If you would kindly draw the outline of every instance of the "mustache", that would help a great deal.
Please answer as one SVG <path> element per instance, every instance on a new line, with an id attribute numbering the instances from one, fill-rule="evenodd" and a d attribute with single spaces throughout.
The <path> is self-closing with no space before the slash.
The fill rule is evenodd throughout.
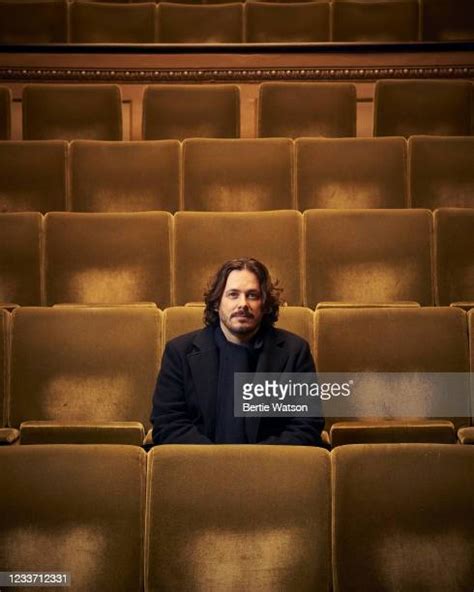
<path id="1" fill-rule="evenodd" d="M 231 318 L 237 317 L 237 318 L 241 317 L 246 318 L 254 318 L 254 315 L 249 311 L 238 311 L 240 312 L 233 313 L 231 316 Z"/>

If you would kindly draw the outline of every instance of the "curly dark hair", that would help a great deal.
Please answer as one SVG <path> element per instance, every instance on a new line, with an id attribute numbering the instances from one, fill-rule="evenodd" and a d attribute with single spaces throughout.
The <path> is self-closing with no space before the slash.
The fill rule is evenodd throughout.
<path id="1" fill-rule="evenodd" d="M 262 326 L 268 327 L 273 325 L 278 319 L 279 307 L 282 303 L 280 297 L 282 289 L 277 287 L 278 281 L 273 283 L 269 272 L 266 266 L 258 260 L 251 258 L 239 258 L 227 261 L 221 266 L 210 282 L 204 296 L 205 303 L 204 322 L 206 326 L 218 324 L 219 318 L 218 309 L 222 297 L 229 274 L 235 270 L 247 270 L 253 273 L 258 278 L 262 295 L 263 309 Z"/>

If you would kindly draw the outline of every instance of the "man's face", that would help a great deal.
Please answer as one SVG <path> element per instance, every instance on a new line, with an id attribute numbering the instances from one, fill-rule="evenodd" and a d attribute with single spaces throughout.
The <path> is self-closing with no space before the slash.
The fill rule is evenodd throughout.
<path id="1" fill-rule="evenodd" d="M 234 270 L 229 274 L 219 306 L 218 310 L 221 328 L 228 339 L 240 341 L 244 341 L 251 338 L 257 331 L 260 325 L 263 314 L 263 309 L 262 296 L 259 281 L 255 274 L 250 271 L 245 269 L 241 270 Z"/>

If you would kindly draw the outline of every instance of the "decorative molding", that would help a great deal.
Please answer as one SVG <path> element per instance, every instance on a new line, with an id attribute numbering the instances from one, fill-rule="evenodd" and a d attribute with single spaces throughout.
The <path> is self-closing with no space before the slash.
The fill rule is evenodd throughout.
<path id="1" fill-rule="evenodd" d="M 57 67 L 52 68 L 38 67 L 26 67 L 22 68 L 8 67 L 0 68 L 0 81 L 19 82 L 102 82 L 135 83 L 143 84 L 165 82 L 243 82 L 282 81 L 374 81 L 380 79 L 459 79 L 474 78 L 474 66 L 456 66 L 425 66 L 325 68 L 220 68 L 198 69 L 186 68 L 164 69 L 116 68 L 79 68 Z"/>

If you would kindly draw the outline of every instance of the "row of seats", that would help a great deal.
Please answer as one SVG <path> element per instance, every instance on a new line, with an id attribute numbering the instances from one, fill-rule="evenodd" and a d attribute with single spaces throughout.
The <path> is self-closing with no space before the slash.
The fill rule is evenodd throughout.
<path id="1" fill-rule="evenodd" d="M 210 213 L 178 212 L 174 216 L 165 212 L 104 214 L 96 213 L 49 213 L 44 218 L 38 213 L 0 214 L 0 301 L 5 305 L 52 305 L 60 303 L 113 304 L 152 302 L 163 308 L 195 302 L 202 302 L 208 279 L 225 260 L 250 256 L 265 262 L 284 290 L 283 299 L 290 305 L 305 305 L 313 308 L 324 302 L 383 303 L 410 301 L 423 306 L 454 304 L 468 308 L 474 303 L 474 209 L 446 208 L 431 212 L 426 210 L 307 210 L 303 215 L 295 210 L 251 213 Z"/>
<path id="2" fill-rule="evenodd" d="M 0 212 L 32 212 L 67 211 L 83 212 L 194 211 L 254 211 L 287 209 L 406 208 L 474 207 L 474 137 L 411 136 L 408 142 L 403 138 L 368 138 L 260 139 L 190 139 L 181 144 L 175 140 L 119 142 L 76 140 L 69 144 L 64 141 L 0 141 Z"/>
<path id="3" fill-rule="evenodd" d="M 471 590 L 474 579 L 474 512 L 472 494 L 474 483 L 474 451 L 469 447 L 414 445 L 347 446 L 331 452 L 300 447 L 198 446 L 168 446 L 155 449 L 148 455 L 135 447 L 43 446 L 0 449 L 0 473 L 6 477 L 0 491 L 1 525 L 0 559 L 4 570 L 44 572 L 65 570 L 71 574 L 71 591 L 141 592 L 277 590 L 285 592 L 413 590 L 448 592 Z"/>
<path id="4" fill-rule="evenodd" d="M 113 307 L 57 306 L 48 308 L 22 307 L 12 313 L 1 311 L 1 373 L 0 428 L 0 442 L 13 443 L 20 436 L 20 444 L 100 443 L 141 445 L 148 427 L 153 389 L 164 345 L 172 338 L 203 327 L 203 307 L 170 307 L 163 312 L 152 306 L 117 306 Z M 357 373 L 359 379 L 357 392 L 343 400 L 321 398 L 328 436 L 333 446 L 356 443 L 411 442 L 474 443 L 474 428 L 472 424 L 474 390 L 470 393 L 469 368 L 474 369 L 474 309 L 467 313 L 455 307 L 413 307 L 401 306 L 356 308 L 325 308 L 314 311 L 300 307 L 282 307 L 277 326 L 299 335 L 310 343 L 319 373 Z M 460 379 L 448 389 L 442 377 L 447 373 Z"/>
<path id="5" fill-rule="evenodd" d="M 394 81 L 385 80 L 376 82 L 374 105 L 374 136 L 444 135 L 459 136 L 472 135 L 474 128 L 474 86 L 470 81 L 450 80 Z M 118 86 L 105 84 L 77 85 L 37 84 L 25 86 L 22 100 L 23 140 L 64 139 L 122 140 L 121 90 Z M 351 83 L 269 83 L 260 84 L 258 106 L 257 137 L 352 137 L 356 135 L 356 86 Z M 193 137 L 236 138 L 240 136 L 240 94 L 238 85 L 154 85 L 146 87 L 143 98 L 143 140 L 174 139 L 180 140 Z M 10 90 L 0 87 L 0 137 L 8 138 L 10 133 Z"/>
<path id="6" fill-rule="evenodd" d="M 131 4 L 54 0 L 19 2 L 12 0 L 0 0 L 0 42 L 13 44 L 38 43 L 216 43 L 237 43 L 366 42 L 458 41 L 474 39 L 474 9 L 470 0 L 451 2 L 459 5 L 454 8 L 445 1 L 433 0 L 401 0 L 394 2 L 362 2 L 339 0 L 332 2 L 256 2 L 252 0 L 243 3 L 195 3 L 169 2 Z"/>

